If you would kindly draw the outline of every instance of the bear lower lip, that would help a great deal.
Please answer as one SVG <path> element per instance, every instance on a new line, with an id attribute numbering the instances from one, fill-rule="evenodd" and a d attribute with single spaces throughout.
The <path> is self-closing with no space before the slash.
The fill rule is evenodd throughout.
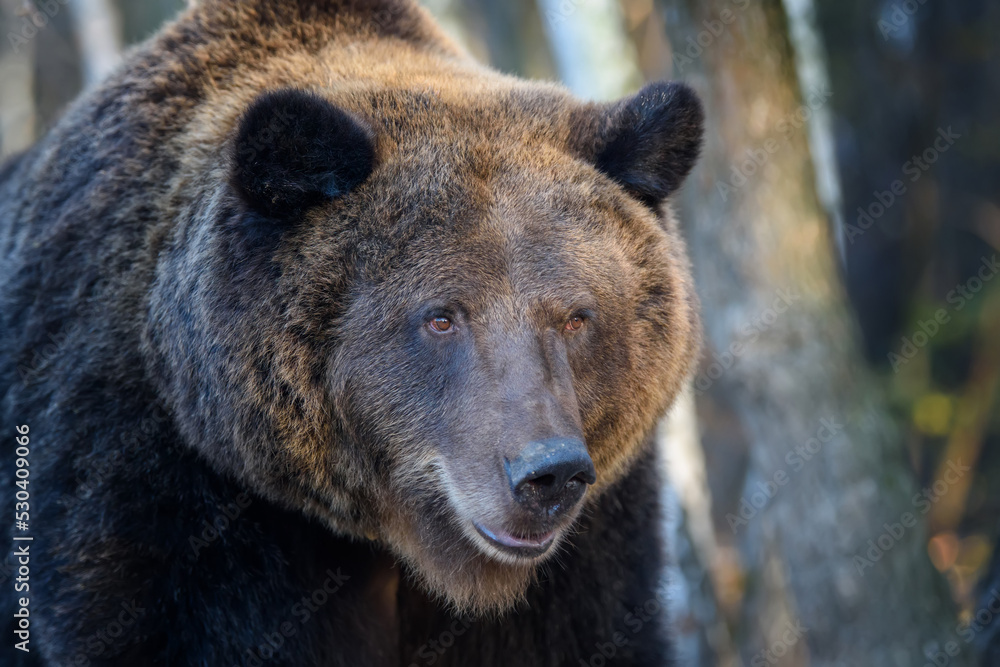
<path id="1" fill-rule="evenodd" d="M 477 532 L 493 546 L 506 553 L 521 557 L 536 557 L 546 553 L 553 543 L 555 535 L 554 531 L 538 535 L 526 537 L 519 537 L 503 531 L 489 529 L 477 522 L 472 522 Z"/>

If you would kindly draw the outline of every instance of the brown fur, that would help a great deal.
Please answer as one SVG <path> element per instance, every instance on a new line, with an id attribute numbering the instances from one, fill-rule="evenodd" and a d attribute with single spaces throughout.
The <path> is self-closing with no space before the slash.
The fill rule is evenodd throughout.
<path id="1" fill-rule="evenodd" d="M 683 243 L 662 191 L 600 171 L 598 163 L 618 127 L 651 105 L 581 103 L 559 86 L 507 77 L 474 62 L 436 27 L 426 12 L 407 0 L 204 0 L 129 56 L 124 67 L 98 91 L 83 100 L 34 152 L 28 177 L 63 172 L 67 152 L 80 128 L 92 128 L 97 166 L 87 205 L 100 229 L 81 230 L 95 249 L 85 272 L 120 344 L 119 377 L 144 369 L 134 384 L 161 400 L 180 441 L 222 473 L 281 507 L 317 518 L 337 535 L 370 541 L 401 559 L 427 590 L 459 609 L 507 610 L 524 594 L 540 562 L 499 558 L 470 534 L 466 515 L 499 516 L 497 460 L 524 439 L 537 419 L 581 431 L 598 475 L 585 500 L 591 512 L 633 467 L 656 423 L 686 382 L 698 353 L 697 310 Z M 246 111 L 263 93 L 290 87 L 311 92 L 357 119 L 374 141 L 374 170 L 347 195 L 311 207 L 268 242 L 246 232 L 251 215 L 231 186 L 236 134 Z M 446 298 L 461 302 L 474 349 L 462 375 L 440 380 L 433 362 L 415 355 L 410 321 L 415 305 Z M 562 387 L 513 422 L 500 409 L 505 392 L 523 383 Z M 10 219 L 44 220 L 59 192 L 41 178 L 33 201 L 19 200 Z M 580 338 L 563 340 L 560 326 L 582 302 L 597 313 Z M 696 109 L 686 139 L 696 152 L 701 120 Z M 12 253 L 24 244 L 9 227 L 1 240 Z M 380 600 L 391 598 L 398 582 L 377 585 Z M 689 170 L 692 157 L 681 160 L 671 187 Z M 575 512 L 559 527 L 565 543 Z"/>
<path id="2" fill-rule="evenodd" d="M 219 328 L 227 332 L 227 362 L 216 371 L 232 414 L 263 414 L 277 439 L 224 454 L 226 466 L 273 499 L 307 509 L 341 532 L 384 539 L 455 604 L 505 608 L 525 587 L 532 568 L 497 566 L 481 555 L 451 548 L 433 557 L 410 519 L 398 513 L 408 502 L 391 488 L 441 490 L 430 459 L 400 457 L 384 484 L 372 485 L 372 471 L 331 451 L 330 395 L 320 368 L 326 348 L 317 340 L 331 323 L 316 316 L 331 309 L 330 295 L 342 292 L 351 269 L 339 266 L 343 247 L 384 245 L 358 257 L 363 281 L 389 281 L 395 291 L 414 299 L 421 293 L 420 276 L 440 274 L 446 256 L 449 274 L 481 275 L 480 317 L 497 326 L 524 320 L 554 290 L 534 280 L 531 252 L 569 250 L 580 273 L 593 278 L 597 302 L 615 305 L 618 333 L 601 353 L 615 363 L 613 374 L 580 367 L 577 380 L 586 440 L 599 475 L 592 496 L 621 477 L 637 453 L 639 444 L 678 392 L 697 353 L 695 308 L 683 247 L 667 208 L 659 219 L 573 152 L 579 136 L 595 129 L 603 107 L 578 103 L 557 86 L 505 77 L 470 60 L 437 30 L 424 11 L 404 3 L 386 3 L 373 23 L 365 11 L 338 13 L 332 22 L 319 8 L 296 15 L 297 2 L 204 2 L 163 35 L 151 52 L 177 54 L 178 63 L 158 63 L 149 85 L 182 66 L 186 93 L 149 112 L 178 125 L 169 144 L 181 163 L 160 206 L 164 221 L 190 221 L 162 234 L 169 244 L 194 233 L 224 205 L 216 184 L 224 181 L 231 139 L 242 112 L 260 92 L 289 84 L 317 93 L 372 124 L 377 138 L 377 169 L 350 199 L 318 208 L 277 254 L 282 278 L 274 291 L 236 320 L 220 316 Z M 436 243 L 422 256 L 408 258 L 400 275 L 398 252 L 419 247 L 424 231 L 400 225 L 396 202 L 408 202 L 429 219 L 448 219 L 455 200 L 432 193 L 461 192 L 463 210 L 470 212 L 443 257 Z M 180 277 L 220 262 L 212 245 L 184 246 L 192 267 L 170 267 Z M 173 47 L 174 34 L 189 31 L 211 37 L 204 43 Z M 405 432 L 413 426 L 380 414 L 385 431 Z M 555 232 L 559 218 L 568 214 L 584 224 Z M 209 299 L 199 298 L 206 320 L 218 317 Z M 337 220 L 366 220 L 363 228 L 343 229 Z M 162 314 L 168 331 L 173 302 L 167 300 Z M 185 436 L 197 447 L 202 435 L 189 431 Z M 280 488 L 273 469 L 288 473 Z M 184 350 L 184 357 L 197 359 L 197 350 Z"/>

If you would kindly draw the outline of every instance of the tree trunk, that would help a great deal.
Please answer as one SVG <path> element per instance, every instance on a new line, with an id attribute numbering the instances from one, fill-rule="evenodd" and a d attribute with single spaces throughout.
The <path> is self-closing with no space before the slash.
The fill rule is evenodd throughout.
<path id="1" fill-rule="evenodd" d="M 614 99 L 635 91 L 643 83 L 636 52 L 625 31 L 620 3 L 616 0 L 596 0 L 578 1 L 556 0 L 539 0 L 538 5 L 560 77 L 573 92 L 582 98 L 596 100 Z"/>
<path id="2" fill-rule="evenodd" d="M 84 85 L 89 87 L 99 82 L 116 67 L 120 59 L 122 48 L 122 34 L 119 15 L 117 9 L 110 0 L 71 0 L 69 4 L 72 12 L 76 37 L 83 65 Z"/>
<path id="3" fill-rule="evenodd" d="M 829 90 L 799 90 L 786 17 L 780 0 L 662 0 L 674 49 L 674 70 L 698 89 L 707 107 L 707 140 L 701 165 L 682 191 L 681 202 L 704 312 L 709 351 L 695 390 L 733 405 L 751 449 L 742 499 L 723 509 L 740 551 L 746 586 L 737 632 L 744 660 L 750 664 L 918 666 L 927 662 L 926 652 L 943 651 L 957 624 L 945 587 L 926 557 L 924 517 L 900 436 L 886 412 L 882 389 L 865 365 L 836 266 L 836 247 L 826 212 L 817 197 L 815 172 L 810 158 L 807 120 L 829 100 Z M 967 656 L 947 657 L 948 665 L 969 665 Z"/>
<path id="4" fill-rule="evenodd" d="M 34 41 L 24 36 L 36 34 L 31 32 L 30 17 L 23 11 L 23 5 L 17 0 L 0 0 L 0 32 L 4 37 L 4 43 L 0 45 L 0 162 L 7 156 L 25 149 L 33 143 L 36 124 L 36 113 L 33 94 L 34 82 L 33 62 L 34 58 Z"/>

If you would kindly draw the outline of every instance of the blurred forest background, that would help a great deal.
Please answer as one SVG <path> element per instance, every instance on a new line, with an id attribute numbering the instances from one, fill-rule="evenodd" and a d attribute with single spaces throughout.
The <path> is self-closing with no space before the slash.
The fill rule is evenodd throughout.
<path id="1" fill-rule="evenodd" d="M 1000 17 L 1000 3 L 988 0 L 427 0 L 425 4 L 472 53 L 507 73 L 563 81 L 581 96 L 605 100 L 634 92 L 646 80 L 677 79 L 696 87 L 707 107 L 707 131 L 704 158 L 677 198 L 705 312 L 706 351 L 694 388 L 664 426 L 674 564 L 669 579 L 683 665 L 820 665 L 824 667 L 1000 665 L 996 618 L 1000 611 L 1000 557 L 993 556 L 1000 526 L 1000 279 Z M 122 48 L 143 39 L 182 8 L 181 0 L 0 0 L 0 157 L 24 148 L 56 121 L 67 103 L 113 68 Z"/>

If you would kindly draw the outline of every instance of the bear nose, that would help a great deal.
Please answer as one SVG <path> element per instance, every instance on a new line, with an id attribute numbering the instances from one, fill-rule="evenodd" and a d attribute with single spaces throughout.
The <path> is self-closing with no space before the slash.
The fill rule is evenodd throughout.
<path id="1" fill-rule="evenodd" d="M 507 462 L 507 472 L 512 491 L 519 502 L 543 506 L 548 511 L 572 506 L 582 498 L 587 485 L 596 482 L 596 472 L 583 441 L 577 438 L 560 437 L 530 442 L 515 459 Z"/>

